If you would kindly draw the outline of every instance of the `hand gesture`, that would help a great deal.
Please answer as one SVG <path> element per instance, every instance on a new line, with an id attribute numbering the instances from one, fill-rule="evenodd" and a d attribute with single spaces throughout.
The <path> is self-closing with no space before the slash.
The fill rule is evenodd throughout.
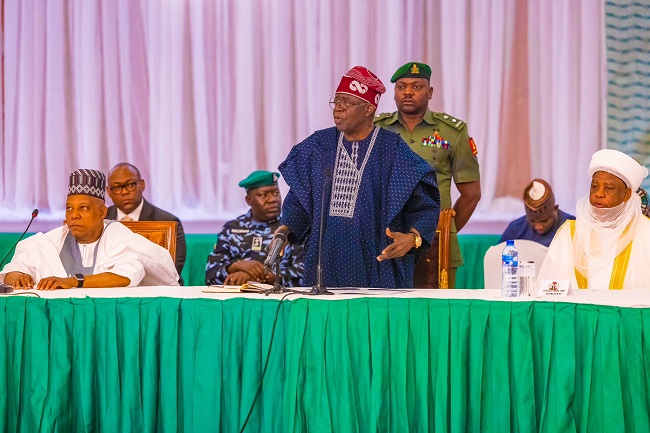
<path id="1" fill-rule="evenodd" d="M 415 236 L 411 233 L 392 232 L 389 228 L 386 228 L 386 234 L 389 238 L 393 239 L 393 243 L 389 245 L 383 250 L 381 255 L 376 258 L 380 261 L 387 259 L 402 257 L 411 249 L 415 246 Z"/>

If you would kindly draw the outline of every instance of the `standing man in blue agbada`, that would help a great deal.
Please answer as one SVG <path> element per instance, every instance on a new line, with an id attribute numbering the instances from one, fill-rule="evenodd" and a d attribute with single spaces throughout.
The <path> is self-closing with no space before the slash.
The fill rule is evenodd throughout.
<path id="1" fill-rule="evenodd" d="M 390 80 L 394 85 L 394 98 L 398 111 L 391 113 L 383 113 L 374 120 L 375 124 L 391 131 L 399 133 L 412 150 L 427 161 L 435 170 L 440 191 L 441 209 L 452 208 L 451 193 L 451 181 L 453 180 L 460 194 L 453 206 L 455 217 L 452 221 L 450 241 L 450 263 L 449 288 L 455 288 L 456 269 L 463 264 L 457 233 L 465 226 L 475 209 L 481 197 L 479 167 L 477 157 L 477 149 L 473 139 L 469 137 L 467 125 L 464 121 L 445 113 L 432 112 L 427 106 L 433 95 L 433 89 L 430 84 L 431 68 L 424 63 L 412 62 L 400 67 Z M 416 272 L 427 272 L 425 265 L 422 270 L 416 264 Z"/>
<path id="2" fill-rule="evenodd" d="M 373 125 L 373 119 L 381 94 L 386 91 L 380 80 L 365 67 L 356 66 L 343 76 L 334 96 L 330 101 L 335 126 L 316 132 L 294 147 L 279 169 L 290 188 L 284 203 L 281 218 L 283 229 L 289 231 L 288 241 L 305 245 L 305 269 L 304 286 L 316 283 L 316 268 L 319 250 L 319 240 L 322 236 L 322 254 L 323 284 L 328 287 L 413 287 L 413 270 L 416 249 L 423 245 L 428 246 L 434 235 L 439 215 L 439 196 L 433 168 L 408 148 L 399 135 Z M 320 220 L 324 216 L 324 230 L 320 232 Z M 325 208 L 320 204 L 325 195 Z"/>

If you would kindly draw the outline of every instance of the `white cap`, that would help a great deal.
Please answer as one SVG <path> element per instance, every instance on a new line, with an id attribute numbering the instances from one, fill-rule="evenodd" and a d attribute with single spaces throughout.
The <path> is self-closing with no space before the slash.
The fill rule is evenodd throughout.
<path id="1" fill-rule="evenodd" d="M 622 152 L 611 149 L 604 149 L 598 151 L 593 154 L 589 167 L 589 176 L 592 177 L 595 172 L 602 171 L 612 174 L 624 181 L 627 187 L 631 188 L 633 192 L 639 188 L 643 180 L 648 174 L 648 169 L 644 166 L 640 165 L 636 160 Z"/>
<path id="2" fill-rule="evenodd" d="M 532 181 L 532 185 L 528 191 L 528 195 L 532 200 L 536 201 L 541 199 L 544 195 L 546 191 L 546 187 L 540 182 L 536 180 Z"/>

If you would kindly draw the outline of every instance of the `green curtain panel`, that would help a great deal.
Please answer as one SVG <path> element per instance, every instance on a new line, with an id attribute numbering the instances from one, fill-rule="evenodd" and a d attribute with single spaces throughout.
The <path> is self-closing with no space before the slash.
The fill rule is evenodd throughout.
<path id="1" fill-rule="evenodd" d="M 483 272 L 483 256 L 489 247 L 498 243 L 500 235 L 458 235 L 459 241 L 466 264 L 457 271 L 457 288 L 483 288 L 484 279 Z M 191 286 L 204 286 L 205 270 L 208 255 L 213 249 L 218 235 L 196 234 L 186 234 L 187 248 L 187 257 L 182 275 L 186 285 Z M 0 233 L 0 257 L 4 256 L 11 247 L 18 239 L 20 233 Z"/>
<path id="2" fill-rule="evenodd" d="M 246 432 L 606 432 L 649 432 L 650 310 L 565 303 L 388 298 L 364 298 L 332 301 L 300 299 L 280 305 L 276 333 L 261 394 L 248 425 Z M 146 298 L 48 300 L 16 297 L 0 298 L 0 430 L 11 432 L 238 432 L 259 386 L 278 300 L 233 298 L 229 300 Z"/>

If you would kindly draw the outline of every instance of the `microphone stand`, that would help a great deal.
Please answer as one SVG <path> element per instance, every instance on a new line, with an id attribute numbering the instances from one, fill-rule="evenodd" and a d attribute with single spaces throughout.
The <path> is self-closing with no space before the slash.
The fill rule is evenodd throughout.
<path id="1" fill-rule="evenodd" d="M 327 169 L 325 173 L 326 183 L 324 187 L 321 199 L 321 208 L 319 238 L 318 253 L 316 274 L 316 285 L 312 287 L 311 291 L 308 293 L 311 295 L 322 295 L 327 294 L 331 295 L 334 293 L 327 291 L 327 287 L 323 284 L 322 261 L 322 248 L 324 224 L 325 216 L 324 218 L 325 210 L 325 202 L 327 187 L 331 182 L 329 180 L 331 176 L 331 172 Z"/>
<path id="2" fill-rule="evenodd" d="M 38 209 L 34 209 L 32 213 L 31 218 L 24 232 L 20 236 L 16 242 L 0 262 L 0 269 L 1 271 L 4 264 L 6 260 L 17 245 L 20 241 L 25 235 L 29 229 L 32 223 L 38 214 L 39 213 Z M 6 294 L 14 292 L 13 286 L 4 283 L 0 283 L 0 294 Z"/>
<path id="3" fill-rule="evenodd" d="M 281 283 L 280 268 L 281 256 L 278 254 L 274 263 L 274 267 L 275 281 L 273 287 L 264 291 L 265 296 L 268 296 L 270 294 L 283 293 L 289 291 L 284 288 Z"/>

